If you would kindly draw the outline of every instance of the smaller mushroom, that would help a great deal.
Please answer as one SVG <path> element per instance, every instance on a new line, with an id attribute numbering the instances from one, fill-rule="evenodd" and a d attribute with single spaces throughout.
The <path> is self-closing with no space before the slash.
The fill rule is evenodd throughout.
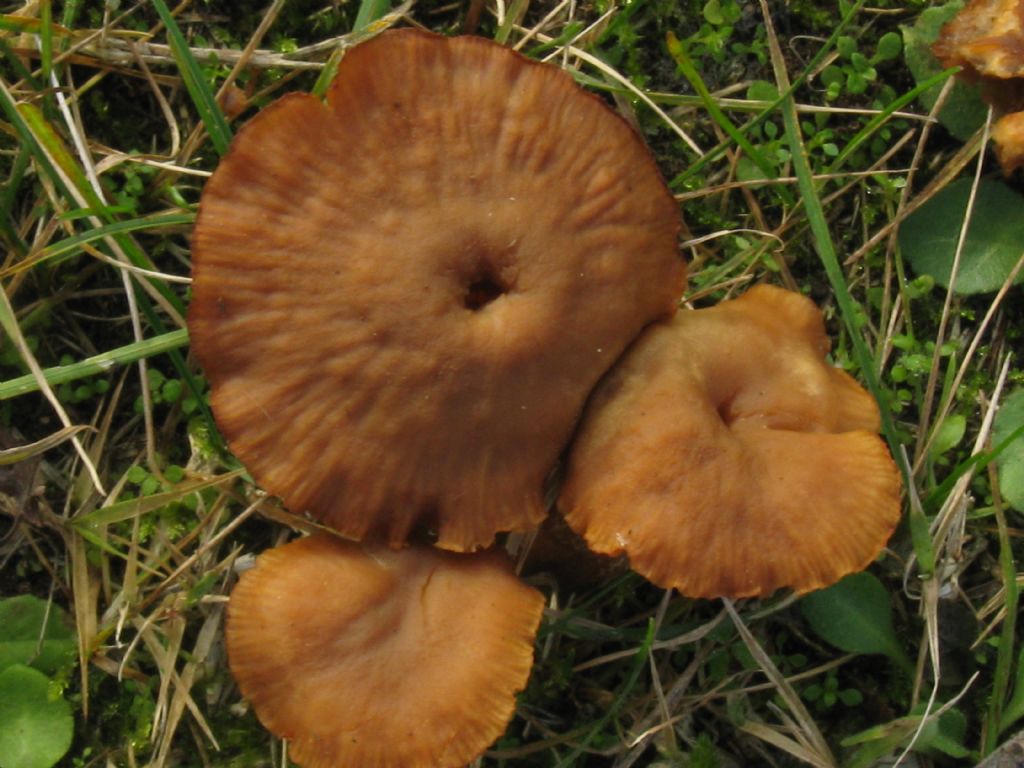
<path id="1" fill-rule="evenodd" d="M 396 551 L 368 548 L 318 534 L 268 551 L 259 556 L 255 568 L 243 574 L 230 599 L 226 637 L 230 666 L 242 692 L 267 728 L 290 741 L 290 757 L 305 768 L 460 767 L 476 757 L 503 732 L 514 712 L 515 694 L 526 686 L 533 657 L 533 644 L 544 604 L 542 594 L 517 580 L 505 558 L 493 551 L 463 556 L 422 547 Z"/>
<path id="2" fill-rule="evenodd" d="M 803 592 L 823 587 L 872 562 L 898 522 L 900 477 L 879 435 L 879 412 L 874 400 L 848 374 L 824 362 L 829 346 L 820 312 L 807 298 L 772 287 L 759 285 L 738 299 L 704 310 L 679 313 L 673 321 L 653 326 L 640 338 L 594 392 L 568 460 L 568 472 L 559 502 L 568 522 L 599 553 L 628 556 L 632 568 L 656 584 L 696 597 L 744 597 L 766 595 L 784 586 Z"/>
<path id="3" fill-rule="evenodd" d="M 1024 165 L 1024 111 L 1006 114 L 993 124 L 991 134 L 998 161 L 1004 172 L 1008 174 Z"/>
<path id="4" fill-rule="evenodd" d="M 1007 175 L 1024 164 L 1024 70 L 1024 0 L 971 0 L 942 30 L 933 47 L 934 53 L 945 67 L 960 66 L 966 79 L 980 82 L 984 99 L 994 107 L 998 118 L 992 129 L 992 139 L 1000 165 Z"/>
<path id="5" fill-rule="evenodd" d="M 1020 46 L 1024 38 L 1024 0 L 971 0 L 942 30 L 933 48 L 935 55 L 947 66 L 963 66 L 967 72 L 977 77 L 990 79 L 990 83 L 1024 77 L 1024 49 Z"/>

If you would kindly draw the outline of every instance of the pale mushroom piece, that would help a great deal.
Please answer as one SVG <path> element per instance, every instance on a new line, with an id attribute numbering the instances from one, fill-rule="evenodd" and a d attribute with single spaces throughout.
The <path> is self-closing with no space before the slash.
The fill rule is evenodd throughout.
<path id="1" fill-rule="evenodd" d="M 768 286 L 757 286 L 739 298 L 705 310 L 681 312 L 671 321 L 648 329 L 596 389 L 568 457 L 568 469 L 559 504 L 569 524 L 599 553 L 628 556 L 632 568 L 654 583 L 692 597 L 753 597 L 788 587 L 800 593 L 820 588 L 868 565 L 878 554 L 900 518 L 900 477 L 884 443 L 877 434 L 880 413 L 872 397 L 846 373 L 824 362 L 829 346 L 819 310 L 805 297 Z"/>
<path id="2" fill-rule="evenodd" d="M 1024 111 L 1006 114 L 993 124 L 991 134 L 997 157 L 1001 167 L 1005 173 L 1009 174 L 1024 165 Z"/>
<path id="3" fill-rule="evenodd" d="M 514 712 L 515 694 L 526 686 L 533 658 L 533 646 L 545 599 L 538 591 L 517 580 L 504 556 L 494 551 L 460 555 L 430 548 L 372 549 L 321 534 L 266 551 L 257 558 L 255 569 L 245 572 L 230 597 L 226 635 L 230 669 L 264 726 L 289 742 L 289 758 L 304 768 L 456 768 L 474 759 L 504 732 Z"/>
<path id="4" fill-rule="evenodd" d="M 443 549 L 470 550 L 490 545 L 497 531 L 530 529 L 544 517 L 543 484 L 565 449 L 591 388 L 646 325 L 674 314 L 687 274 L 678 249 L 679 211 L 646 148 L 627 123 L 595 96 L 579 89 L 567 73 L 476 37 L 447 38 L 412 30 L 389 31 L 347 52 L 324 103 L 309 95 L 288 95 L 244 126 L 204 190 L 194 237 L 193 294 L 188 323 L 195 351 L 210 380 L 213 412 L 231 448 L 260 484 L 297 513 L 308 512 L 350 538 L 377 537 L 399 547 L 417 527 L 433 531 Z"/>

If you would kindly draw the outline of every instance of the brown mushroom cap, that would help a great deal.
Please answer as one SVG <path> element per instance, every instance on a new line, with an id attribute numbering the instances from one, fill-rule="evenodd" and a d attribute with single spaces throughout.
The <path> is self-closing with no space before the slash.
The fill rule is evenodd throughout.
<path id="1" fill-rule="evenodd" d="M 963 66 L 970 75 L 1001 80 L 1024 77 L 1024 0 L 971 0 L 942 30 L 932 49 L 944 66 Z"/>
<path id="2" fill-rule="evenodd" d="M 194 348 L 211 382 L 213 411 L 232 449 L 262 485 L 297 512 L 308 511 L 351 538 L 377 534 L 398 546 L 416 524 L 434 526 L 443 548 L 466 550 L 488 545 L 498 530 L 525 529 L 543 518 L 542 485 L 571 434 L 589 390 L 644 326 L 673 313 L 686 279 L 678 250 L 679 212 L 645 147 L 625 122 L 561 71 L 479 38 L 446 38 L 411 30 L 384 33 L 347 53 L 326 103 L 305 95 L 287 95 L 248 123 L 205 188 L 194 238 L 194 280 L 189 322 Z"/>
<path id="3" fill-rule="evenodd" d="M 828 345 L 820 313 L 806 297 L 761 285 L 711 309 L 679 313 L 671 322 L 649 328 L 595 391 L 570 454 L 567 477 L 559 503 L 569 523 L 598 553 L 628 555 L 632 568 L 656 584 L 696 597 L 765 595 L 783 586 L 801 592 L 819 588 L 867 565 L 876 556 L 898 522 L 900 479 L 883 441 L 878 437 L 879 414 L 873 399 L 847 374 L 824 363 Z"/>
<path id="4" fill-rule="evenodd" d="M 995 107 L 999 119 L 993 126 L 991 136 L 999 163 L 1005 173 L 1010 174 L 1024 163 L 1024 52 L 1024 0 L 971 0 L 951 21 L 944 25 L 932 50 L 945 67 L 962 66 L 964 77 L 981 82 L 983 98 Z"/>
<path id="5" fill-rule="evenodd" d="M 533 659 L 533 644 L 544 604 L 542 594 L 518 581 L 503 557 L 493 551 L 462 556 L 427 548 L 369 549 L 319 534 L 264 552 L 254 568 L 243 574 L 230 599 L 226 637 L 230 666 L 240 688 L 268 729 L 290 741 L 290 757 L 305 768 L 403 768 L 461 766 L 473 759 L 502 734 L 513 714 L 515 693 L 525 687 Z"/>

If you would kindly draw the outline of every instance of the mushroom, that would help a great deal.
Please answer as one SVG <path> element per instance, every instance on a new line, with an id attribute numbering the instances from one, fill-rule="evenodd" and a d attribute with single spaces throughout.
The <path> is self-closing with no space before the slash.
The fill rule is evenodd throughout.
<path id="1" fill-rule="evenodd" d="M 1024 111 L 1019 111 L 1002 116 L 992 126 L 991 135 L 999 164 L 1005 173 L 1009 174 L 1024 165 Z"/>
<path id="2" fill-rule="evenodd" d="M 569 440 L 591 388 L 645 325 L 674 314 L 687 271 L 678 251 L 679 213 L 646 148 L 626 122 L 555 67 L 535 62 L 487 40 L 401 30 L 384 33 L 347 53 L 324 103 L 310 95 L 287 95 L 246 124 L 204 190 L 194 236 L 193 295 L 188 319 L 194 349 L 210 380 L 213 412 L 233 451 L 258 482 L 296 512 L 309 512 L 349 538 L 377 536 L 398 547 L 417 528 L 432 530 L 442 548 L 466 551 L 487 546 L 499 530 L 526 530 L 543 518 L 542 485 Z"/>
<path id="3" fill-rule="evenodd" d="M 567 477 L 558 502 L 570 526 L 581 533 L 595 551 L 611 555 L 627 554 L 632 568 L 653 582 L 694 597 L 744 597 L 766 595 L 784 586 L 802 592 L 822 587 L 868 565 L 886 542 L 899 518 L 900 477 L 878 432 L 880 415 L 873 399 L 847 374 L 823 361 L 829 348 L 820 311 L 807 298 L 772 287 L 759 285 L 737 299 L 709 309 L 685 312 L 646 331 L 595 391 L 568 459 Z"/>
<path id="4" fill-rule="evenodd" d="M 262 553 L 253 569 L 244 573 L 230 598 L 226 636 L 230 666 L 242 692 L 267 728 L 290 741 L 290 757 L 305 768 L 403 768 L 461 766 L 473 759 L 502 734 L 514 711 L 515 693 L 525 687 L 533 657 L 533 644 L 544 604 L 542 594 L 518 581 L 504 557 L 494 551 L 460 555 L 423 547 L 395 550 L 366 548 L 322 533 Z"/>
<path id="5" fill-rule="evenodd" d="M 1000 165 L 1007 175 L 1024 164 L 1024 48 L 1024 0 L 972 0 L 942 29 L 932 51 L 945 67 L 960 66 L 966 78 L 980 82 L 985 100 L 995 108 L 997 116 L 991 135 Z"/>
<path id="6" fill-rule="evenodd" d="M 971 0 L 941 31 L 932 50 L 945 66 L 963 66 L 968 73 L 981 78 L 989 78 L 988 85 L 994 85 L 1024 76 L 1024 2 L 1020 0 Z"/>

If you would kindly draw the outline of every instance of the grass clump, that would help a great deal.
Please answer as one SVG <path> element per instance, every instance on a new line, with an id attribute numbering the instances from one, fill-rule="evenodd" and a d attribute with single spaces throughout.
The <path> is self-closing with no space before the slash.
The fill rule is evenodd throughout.
<path id="1" fill-rule="evenodd" d="M 1011 233 L 1024 209 L 1020 177 L 1001 180 L 986 145 L 985 113 L 975 92 L 943 92 L 951 74 L 924 60 L 938 10 L 920 2 L 744 4 L 732 0 L 463 4 L 185 2 L 5 4 L 0 15 L 0 241 L 0 458 L 0 606 L 30 594 L 73 627 L 74 656 L 43 670 L 19 660 L 14 674 L 45 682 L 50 710 L 69 707 L 74 735 L 51 760 L 67 765 L 285 765 L 287 749 L 263 730 L 242 701 L 226 667 L 220 630 L 237 562 L 285 538 L 297 521 L 256 489 L 224 450 L 208 407 L 206 383 L 187 354 L 188 237 L 203 184 L 240 123 L 284 92 L 323 91 L 344 47 L 401 16 L 438 32 L 455 33 L 478 11 L 477 31 L 565 67 L 634 122 L 652 148 L 691 229 L 689 304 L 705 307 L 763 279 L 804 293 L 825 307 L 834 341 L 833 359 L 864 382 L 884 406 L 884 434 L 906 477 L 904 522 L 870 572 L 800 601 L 786 594 L 742 603 L 695 601 L 666 593 L 625 572 L 612 572 L 583 587 L 554 589 L 537 648 L 537 666 L 514 723 L 480 764 L 515 766 L 873 765 L 911 752 L 918 765 L 970 764 L 993 752 L 1024 718 L 1024 658 L 1017 632 L 1022 471 L 1020 276 L 1024 241 Z M 995 184 L 1005 213 L 971 230 L 992 190 Z M 948 232 L 923 250 L 918 234 Z"/>

